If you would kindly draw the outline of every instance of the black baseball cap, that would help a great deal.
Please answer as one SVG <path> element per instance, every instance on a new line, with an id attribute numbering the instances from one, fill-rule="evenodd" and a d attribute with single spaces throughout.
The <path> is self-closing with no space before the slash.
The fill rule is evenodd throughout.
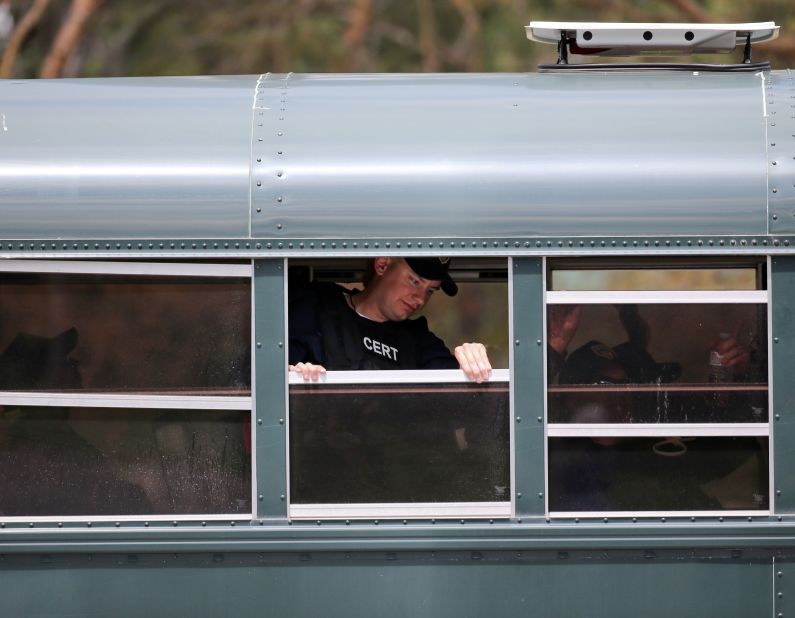
<path id="1" fill-rule="evenodd" d="M 405 258 L 405 261 L 416 274 L 425 279 L 441 281 L 441 289 L 449 296 L 455 296 L 459 290 L 457 284 L 453 281 L 448 272 L 451 261 L 450 257 L 433 257 L 431 258 Z"/>

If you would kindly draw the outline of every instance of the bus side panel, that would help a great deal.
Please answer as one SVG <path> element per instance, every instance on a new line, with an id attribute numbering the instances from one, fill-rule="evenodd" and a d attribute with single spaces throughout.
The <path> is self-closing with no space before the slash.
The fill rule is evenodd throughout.
<path id="1" fill-rule="evenodd" d="M 795 443 L 795 382 L 792 378 L 792 369 L 795 365 L 795 305 L 792 300 L 795 296 L 795 258 L 788 256 L 777 256 L 772 259 L 772 364 L 773 408 L 772 434 L 774 442 L 774 459 L 773 464 L 775 483 L 775 511 L 779 514 L 787 514 L 795 512 L 795 475 L 790 473 L 792 462 L 792 450 Z"/>
<path id="2" fill-rule="evenodd" d="M 460 559 L 429 552 L 425 559 L 404 558 L 399 554 L 391 561 L 358 556 L 332 558 L 293 554 L 274 562 L 272 558 L 231 554 L 190 557 L 171 555 L 142 557 L 134 564 L 131 556 L 59 557 L 68 564 L 42 564 L 38 557 L 18 557 L 30 563 L 23 568 L 12 555 L 4 560 L 0 582 L 0 608 L 4 617 L 113 616 L 117 618 L 146 616 L 237 617 L 243 615 L 291 617 L 342 616 L 347 618 L 476 616 L 627 617 L 713 616 L 746 618 L 773 615 L 773 562 L 769 561 L 727 560 L 687 561 L 649 559 L 638 561 L 611 562 L 595 556 L 589 561 L 555 559 L 533 562 L 503 561 L 458 554 Z"/>

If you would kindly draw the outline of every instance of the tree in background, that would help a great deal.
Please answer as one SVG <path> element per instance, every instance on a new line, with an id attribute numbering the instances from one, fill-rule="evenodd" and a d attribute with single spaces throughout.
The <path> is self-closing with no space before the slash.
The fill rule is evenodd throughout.
<path id="1" fill-rule="evenodd" d="M 738 22 L 775 20 L 783 29 L 778 40 L 755 47 L 755 60 L 769 59 L 775 68 L 791 66 L 795 57 L 795 8 L 790 0 L 763 0 L 743 6 L 721 0 L 507 0 L 274 0 L 254 3 L 249 0 L 113 0 L 0 0 L 0 77 L 27 77 L 206 74 L 244 74 L 294 71 L 299 72 L 530 71 L 539 63 L 555 61 L 554 47 L 529 44 L 522 28 L 531 18 L 574 21 L 667 22 Z M 3 23 L 12 28 L 3 36 Z"/>

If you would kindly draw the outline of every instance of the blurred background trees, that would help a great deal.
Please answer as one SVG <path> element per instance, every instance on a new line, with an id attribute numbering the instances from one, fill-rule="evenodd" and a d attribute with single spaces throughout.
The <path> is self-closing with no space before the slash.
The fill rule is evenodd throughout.
<path id="1" fill-rule="evenodd" d="M 529 71 L 541 62 L 554 62 L 555 49 L 527 42 L 523 27 L 530 19 L 616 21 L 649 21 L 738 22 L 775 20 L 783 29 L 778 40 L 755 48 L 754 60 L 769 59 L 775 68 L 793 67 L 795 56 L 795 7 L 791 0 L 759 0 L 753 4 L 713 0 L 271 0 L 256 2 L 243 0 L 0 0 L 0 77 L 45 77 L 228 74 L 253 74 L 267 72 L 294 72 Z"/>

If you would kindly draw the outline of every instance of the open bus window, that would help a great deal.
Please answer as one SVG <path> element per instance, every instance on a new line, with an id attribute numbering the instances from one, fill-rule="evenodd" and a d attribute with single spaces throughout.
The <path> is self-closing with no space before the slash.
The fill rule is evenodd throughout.
<path id="1" fill-rule="evenodd" d="M 329 370 L 319 381 L 305 381 L 300 373 L 291 372 L 289 392 L 290 517 L 495 516 L 510 514 L 510 438 L 508 376 L 508 305 L 506 260 L 467 261 L 454 259 L 451 274 L 458 287 L 458 295 L 449 298 L 439 290 L 407 326 L 379 322 L 369 326 L 345 290 L 360 288 L 362 277 L 366 277 L 367 260 L 290 262 L 289 299 L 290 363 L 304 362 L 295 352 L 312 353 L 311 362 L 324 365 Z M 468 340 L 485 344 L 494 370 L 489 381 L 478 383 L 467 380 L 448 350 Z"/>
<path id="2" fill-rule="evenodd" d="M 0 265 L 0 463 L 0 517 L 251 515 L 251 450 L 247 429 L 251 422 L 250 372 L 251 302 L 251 264 L 211 264 L 124 262 L 7 261 Z"/>
<path id="3" fill-rule="evenodd" d="M 547 298 L 548 375 L 547 396 L 549 510 L 554 511 L 671 511 L 768 510 L 768 462 L 769 408 L 767 350 L 768 299 L 762 263 L 722 265 L 713 260 L 706 264 L 674 262 L 668 267 L 629 267 L 619 262 L 582 266 L 571 260 L 551 265 Z M 643 495 L 659 491 L 659 499 Z"/>

